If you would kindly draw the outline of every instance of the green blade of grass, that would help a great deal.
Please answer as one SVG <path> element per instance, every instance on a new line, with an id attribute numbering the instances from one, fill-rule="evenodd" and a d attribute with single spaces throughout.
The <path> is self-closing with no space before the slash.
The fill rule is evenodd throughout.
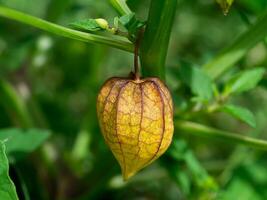
<path id="1" fill-rule="evenodd" d="M 102 44 L 106 45 L 126 51 L 133 52 L 133 44 L 125 39 L 124 38 L 118 39 L 120 38 L 102 36 L 88 33 L 86 33 L 68 28 L 46 21 L 41 19 L 21 12 L 8 8 L 1 6 L 0 7 L 0 16 L 17 21 L 23 23 L 27 24 L 45 31 L 59 35 L 65 37 L 81 41 L 96 44 Z"/>
<path id="2" fill-rule="evenodd" d="M 263 40 L 267 35 L 267 11 L 262 17 L 243 34 L 230 46 L 221 52 L 221 53 L 206 64 L 204 65 L 204 69 L 209 76 L 213 79 L 217 78 L 236 63 L 243 57 L 245 56 L 247 52 L 259 42 Z"/>

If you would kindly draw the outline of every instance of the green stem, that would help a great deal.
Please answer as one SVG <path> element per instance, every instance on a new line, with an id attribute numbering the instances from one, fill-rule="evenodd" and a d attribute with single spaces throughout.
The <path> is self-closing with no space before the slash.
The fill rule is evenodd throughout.
<path id="1" fill-rule="evenodd" d="M 111 5 L 115 8 L 120 15 L 124 15 L 131 14 L 132 12 L 128 6 L 125 0 L 110 0 Z"/>
<path id="2" fill-rule="evenodd" d="M 106 45 L 123 50 L 131 52 L 135 51 L 134 50 L 134 45 L 130 42 L 123 38 L 120 39 L 118 38 L 102 36 L 78 31 L 58 25 L 41 19 L 30 15 L 25 14 L 21 12 L 13 10 L 14 9 L 6 8 L 0 5 L 0 16 L 30 25 L 37 28 L 62 36 L 73 39 L 85 42 L 96 44 L 102 44 Z"/>
<path id="3" fill-rule="evenodd" d="M 168 49 L 170 36 L 175 14 L 177 4 L 177 0 L 153 0 L 150 5 L 149 16 L 141 47 L 140 56 L 142 67 L 144 77 L 145 76 L 157 76 L 163 79 L 165 78 L 165 64 L 167 52 Z"/>
<path id="4" fill-rule="evenodd" d="M 204 69 L 209 76 L 213 79 L 217 78 L 236 63 L 243 57 L 245 56 L 248 51 L 267 36 L 267 11 L 255 24 L 250 27 L 250 29 L 240 36 L 232 45 L 227 48 L 221 53 L 206 64 L 204 65 Z"/>
<path id="5" fill-rule="evenodd" d="M 263 150 L 267 150 L 267 141 L 262 140 L 240 135 L 241 134 L 233 133 L 229 132 L 220 130 L 206 126 L 197 123 L 186 121 L 176 121 L 175 124 L 176 128 L 180 130 L 181 131 L 192 134 L 197 136 L 210 138 L 215 139 L 220 139 L 230 143 L 234 143 L 241 144 L 254 148 L 262 149 Z"/>
<path id="6" fill-rule="evenodd" d="M 28 128 L 32 127 L 33 123 L 29 113 L 25 105 L 25 103 L 18 95 L 14 88 L 6 81 L 2 79 L 2 81 L 0 78 L 0 101 L 4 106 L 7 110 L 10 115 L 12 115 L 11 118 L 12 119 L 14 120 L 16 124 L 23 128 Z"/>

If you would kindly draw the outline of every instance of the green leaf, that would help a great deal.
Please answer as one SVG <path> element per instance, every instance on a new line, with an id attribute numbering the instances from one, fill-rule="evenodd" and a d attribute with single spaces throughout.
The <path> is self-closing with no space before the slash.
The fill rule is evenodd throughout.
<path id="1" fill-rule="evenodd" d="M 233 105 L 227 104 L 229 105 L 225 105 L 222 107 L 222 111 L 229 114 L 238 119 L 246 123 L 252 127 L 254 128 L 256 127 L 256 123 L 255 118 L 252 112 L 245 108 L 234 105 Z"/>
<path id="2" fill-rule="evenodd" d="M 33 45 L 32 41 L 26 41 L 19 44 L 18 43 L 11 45 L 13 46 L 8 46 L 8 48 L 1 54 L 0 55 L 0 65 L 1 67 L 0 72 L 0 76 L 2 76 L 19 69 L 22 66 L 25 59 L 29 54 L 30 50 L 31 52 L 32 43 Z"/>
<path id="3" fill-rule="evenodd" d="M 31 129 L 25 131 L 21 129 L 13 128 L 9 128 L 11 129 L 1 129 L 0 132 L 0 140 L 5 141 L 6 141 L 7 155 L 12 157 L 10 158 L 20 159 L 24 154 L 32 152 L 38 148 L 45 140 L 47 140 L 50 135 L 50 132 L 45 130 Z"/>
<path id="4" fill-rule="evenodd" d="M 131 22 L 131 21 L 135 21 L 136 20 L 135 15 L 135 13 L 131 13 L 131 14 L 124 15 L 119 18 L 120 23 L 127 28 Z"/>
<path id="5" fill-rule="evenodd" d="M 18 200 L 18 197 L 16 193 L 16 189 L 14 184 L 10 178 L 9 175 L 9 168 L 8 161 L 7 157 L 5 153 L 5 147 L 4 143 L 0 141 L 0 199 L 3 200 Z"/>
<path id="6" fill-rule="evenodd" d="M 236 93 L 237 94 L 247 91 L 256 87 L 259 82 L 263 77 L 265 70 L 266 69 L 260 68 L 254 68 L 256 69 L 248 70 L 244 71 L 238 74 L 231 79 L 230 80 L 226 85 L 223 93 L 226 95 L 228 95 L 232 93 Z"/>
<path id="7" fill-rule="evenodd" d="M 210 79 L 208 75 L 207 75 L 198 67 L 194 67 L 184 63 L 180 66 L 180 77 L 183 82 L 190 87 L 193 94 L 194 94 L 201 98 L 199 99 L 205 100 L 209 100 L 212 98 L 213 90 L 212 80 Z"/>
<path id="8" fill-rule="evenodd" d="M 259 18 L 256 23 L 251 26 L 248 30 L 238 37 L 238 39 L 232 44 L 227 48 L 225 49 L 219 54 L 212 59 L 206 64 L 204 66 L 204 70 L 213 80 L 221 77 L 219 76 L 228 70 L 232 67 L 234 67 L 235 62 L 236 63 L 246 55 L 248 51 L 258 43 L 266 38 L 267 34 L 267 28 L 266 30 L 267 22 L 267 12 L 265 12 L 262 17 Z"/>
<path id="9" fill-rule="evenodd" d="M 72 23 L 70 25 L 71 28 L 82 31 L 89 32 L 104 30 L 105 30 L 104 26 L 101 25 L 101 23 L 99 23 L 98 19 L 88 19 L 84 20 L 80 20 Z"/>
<path id="10" fill-rule="evenodd" d="M 130 13 L 132 14 L 123 15 L 123 16 L 119 18 L 119 22 L 127 29 L 130 35 L 135 35 L 138 30 L 145 25 L 145 23 L 140 21 L 136 19 L 136 17 L 135 13 Z"/>
<path id="11" fill-rule="evenodd" d="M 227 14 L 231 6 L 234 1 L 235 0 L 217 0 L 217 1 L 220 5 L 225 15 Z"/>
<path id="12" fill-rule="evenodd" d="M 167 152 L 167 155 L 171 157 L 176 163 L 170 163 L 166 162 L 166 166 L 169 170 L 172 175 L 173 178 L 182 186 L 184 191 L 182 192 L 189 193 L 190 191 L 190 182 L 188 178 L 192 177 L 193 181 L 202 191 L 203 194 L 207 191 L 213 192 L 217 190 L 218 186 L 216 182 L 208 173 L 198 160 L 195 155 L 194 153 L 189 147 L 185 140 L 184 140 L 180 138 L 174 138 L 173 142 L 170 148 Z M 178 168 L 182 164 L 180 163 L 184 162 L 189 170 L 189 174 L 181 173 L 184 169 L 180 169 Z M 169 162 L 171 162 L 170 159 Z"/>
<path id="13" fill-rule="evenodd" d="M 245 160 L 242 165 L 238 166 L 232 173 L 231 179 L 224 189 L 224 190 L 221 194 L 221 198 L 219 199 L 226 200 L 233 199 L 252 200 L 250 199 L 257 200 L 264 200 L 267 198 L 266 183 L 267 185 L 266 163 L 264 158 L 260 160 L 259 161 L 257 157 L 257 160 L 251 159 L 253 160 Z"/>

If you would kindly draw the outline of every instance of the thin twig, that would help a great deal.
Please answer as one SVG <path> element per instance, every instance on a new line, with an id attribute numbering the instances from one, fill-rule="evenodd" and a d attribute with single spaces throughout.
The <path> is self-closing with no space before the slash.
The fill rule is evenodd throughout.
<path id="1" fill-rule="evenodd" d="M 139 50 L 141 42 L 143 37 L 144 31 L 143 27 L 142 29 L 140 29 L 137 35 L 137 37 L 135 42 L 134 57 L 134 75 L 136 80 L 139 80 L 140 78 L 140 73 L 141 75 L 140 71 L 139 58 Z"/>

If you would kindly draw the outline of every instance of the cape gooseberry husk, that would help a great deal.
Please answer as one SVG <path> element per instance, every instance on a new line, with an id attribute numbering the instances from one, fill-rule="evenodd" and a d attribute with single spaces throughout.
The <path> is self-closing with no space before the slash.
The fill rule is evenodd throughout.
<path id="1" fill-rule="evenodd" d="M 100 91 L 97 101 L 97 112 L 100 125 L 105 141 L 118 161 L 121 167 L 124 180 L 126 180 L 132 176 L 137 172 L 151 163 L 164 153 L 171 143 L 174 129 L 173 124 L 173 105 L 171 96 L 169 91 L 160 79 L 156 78 L 149 78 L 133 80 L 125 78 L 111 78 L 105 82 Z"/>

